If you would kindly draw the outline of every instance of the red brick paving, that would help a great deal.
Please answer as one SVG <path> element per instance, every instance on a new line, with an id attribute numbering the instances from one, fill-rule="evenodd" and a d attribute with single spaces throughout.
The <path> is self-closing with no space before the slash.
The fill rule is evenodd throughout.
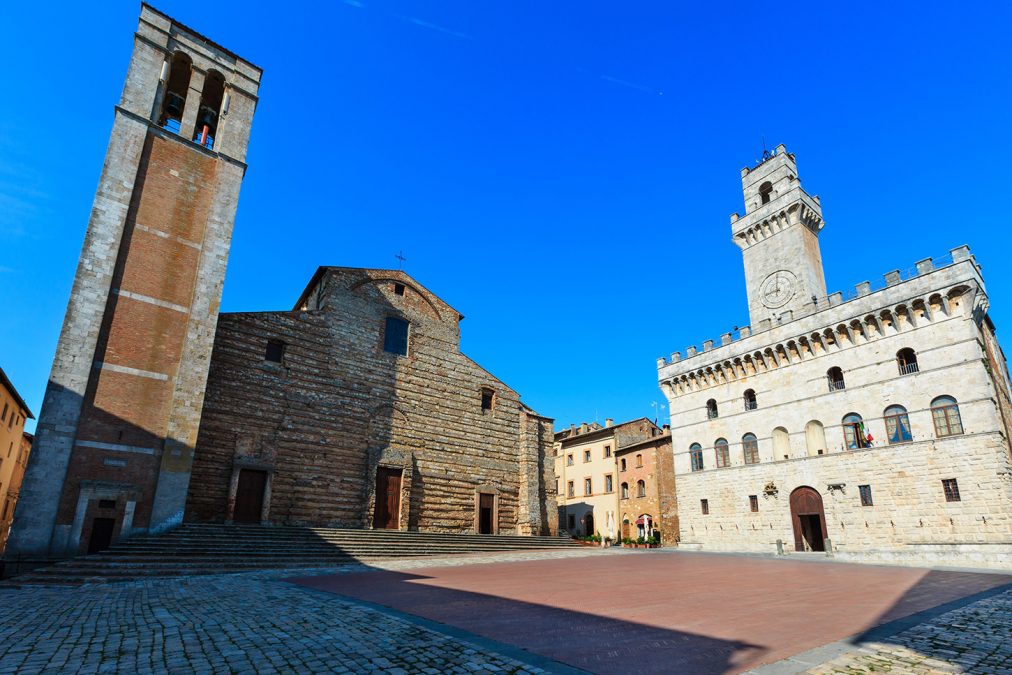
<path id="1" fill-rule="evenodd" d="M 449 625 L 596 673 L 736 673 L 848 637 L 883 623 L 1012 582 L 1012 576 L 934 571 L 923 569 L 752 558 L 732 556 L 645 552 L 637 554 L 426 568 L 405 573 L 382 571 L 294 579 L 294 583 L 372 602 Z"/>

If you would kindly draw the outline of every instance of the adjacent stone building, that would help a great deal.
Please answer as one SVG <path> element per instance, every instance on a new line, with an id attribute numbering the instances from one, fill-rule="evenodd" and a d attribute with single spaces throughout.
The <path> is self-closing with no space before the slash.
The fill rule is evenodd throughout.
<path id="1" fill-rule="evenodd" d="M 1007 367 L 988 314 L 989 301 L 979 267 L 965 245 L 942 259 L 923 259 L 912 270 L 888 272 L 882 284 L 861 283 L 851 292 L 826 295 L 818 237 L 823 225 L 820 200 L 801 188 L 795 158 L 782 145 L 756 167 L 741 171 L 747 215 L 731 215 L 733 241 L 743 250 L 752 325 L 657 362 L 660 387 L 669 399 L 682 546 L 708 550 L 775 551 L 779 539 L 790 551 L 824 550 L 876 559 L 1007 565 L 1012 561 L 1012 462 L 1009 445 L 1012 418 Z"/>
<path id="2" fill-rule="evenodd" d="M 671 545 L 678 543 L 679 533 L 675 487 L 675 476 L 671 450 L 671 437 L 668 425 L 664 425 L 663 431 L 656 435 L 619 448 L 616 453 L 619 485 L 620 537 L 634 539 L 656 537 L 662 544 Z"/>
<path id="3" fill-rule="evenodd" d="M 616 425 L 609 418 L 603 427 L 595 423 L 570 427 L 555 434 L 555 472 L 558 482 L 558 495 L 559 527 L 576 536 L 600 535 L 614 539 L 619 535 L 619 470 L 615 454 L 620 448 L 657 435 L 660 431 L 657 426 L 644 417 Z"/>
<path id="4" fill-rule="evenodd" d="M 34 556 L 61 555 L 103 548 L 116 538 L 134 532 L 156 532 L 182 522 L 208 365 L 250 131 L 261 74 L 260 68 L 144 3 L 121 99 L 114 112 L 111 136 L 36 433 L 36 447 L 31 456 L 10 544 L 14 554 Z"/>
<path id="5" fill-rule="evenodd" d="M 538 415 L 521 402 L 519 394 L 459 351 L 461 314 L 402 271 L 321 267 L 291 311 L 225 313 L 219 319 L 187 506 L 187 520 L 207 522 L 251 522 L 499 534 L 553 534 L 556 530 L 554 471 L 550 459 L 552 420 Z"/>

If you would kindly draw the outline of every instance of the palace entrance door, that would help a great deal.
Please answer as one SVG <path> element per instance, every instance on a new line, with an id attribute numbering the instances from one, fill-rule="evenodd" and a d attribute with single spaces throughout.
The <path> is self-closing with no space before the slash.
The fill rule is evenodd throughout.
<path id="1" fill-rule="evenodd" d="M 479 534 L 494 534 L 494 504 L 495 494 L 481 493 L 479 496 Z"/>
<path id="2" fill-rule="evenodd" d="M 814 489 L 803 485 L 792 492 L 790 498 L 790 504 L 796 551 L 825 551 L 825 540 L 828 536 L 826 528 L 826 523 L 821 495 Z"/>
<path id="3" fill-rule="evenodd" d="M 373 525 L 374 529 L 399 529 L 399 518 L 401 483 L 401 470 L 383 467 L 378 467 L 376 476 L 375 507 Z"/>
<path id="4" fill-rule="evenodd" d="M 260 523 L 262 518 L 264 495 L 267 482 L 267 472 L 262 470 L 240 469 L 238 478 L 233 517 L 233 523 Z"/>

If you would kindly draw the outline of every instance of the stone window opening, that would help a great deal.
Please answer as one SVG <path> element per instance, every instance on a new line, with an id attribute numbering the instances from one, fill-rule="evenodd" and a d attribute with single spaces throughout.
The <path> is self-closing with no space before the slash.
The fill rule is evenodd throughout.
<path id="1" fill-rule="evenodd" d="M 691 470 L 694 471 L 700 471 L 704 469 L 703 447 L 698 443 L 693 443 L 690 447 L 689 452 L 690 450 Z"/>
<path id="2" fill-rule="evenodd" d="M 214 148 L 214 140 L 216 136 L 220 112 L 224 96 L 224 77 L 216 71 L 208 71 L 205 78 L 193 136 L 192 140 L 204 147 L 210 149 Z"/>
<path id="3" fill-rule="evenodd" d="M 861 504 L 864 507 L 873 506 L 872 492 L 871 491 L 870 485 L 859 485 L 859 492 Z"/>
<path id="4" fill-rule="evenodd" d="M 626 471 L 627 469 L 626 459 L 622 458 L 620 461 L 620 471 Z"/>
<path id="5" fill-rule="evenodd" d="M 742 437 L 743 453 L 745 464 L 754 464 L 759 463 L 758 441 L 756 436 L 751 433 L 747 433 Z"/>
<path id="6" fill-rule="evenodd" d="M 385 324 L 383 348 L 385 352 L 397 355 L 404 356 L 408 355 L 409 323 L 405 320 L 398 317 L 386 317 Z"/>
<path id="7" fill-rule="evenodd" d="M 745 391 L 743 396 L 744 400 L 744 410 L 748 411 L 757 410 L 757 399 L 755 391 L 751 389 Z"/>
<path id="8" fill-rule="evenodd" d="M 629 487 L 628 483 L 624 482 L 621 485 L 621 499 L 629 499 Z"/>
<path id="9" fill-rule="evenodd" d="M 897 364 L 900 376 L 919 372 L 918 362 L 916 355 L 913 349 L 909 348 L 905 348 L 897 351 Z"/>
<path id="10" fill-rule="evenodd" d="M 760 204 L 766 204 L 770 202 L 773 190 L 772 182 L 767 181 L 760 185 L 759 192 L 760 200 Z"/>
<path id="11" fill-rule="evenodd" d="M 701 499 L 700 502 L 702 515 L 709 515 L 709 506 L 708 499 Z"/>
<path id="12" fill-rule="evenodd" d="M 636 467 L 638 468 L 643 467 L 643 458 L 642 454 L 637 454 L 636 457 Z"/>
<path id="13" fill-rule="evenodd" d="M 953 478 L 951 479 L 942 479 L 943 491 L 947 502 L 957 502 L 961 501 L 957 479 Z"/>
<path id="14" fill-rule="evenodd" d="M 282 363 L 283 361 L 286 344 L 280 340 L 272 339 L 267 342 L 264 359 L 267 361 L 278 363 Z"/>
<path id="15" fill-rule="evenodd" d="M 637 481 L 637 497 L 642 498 L 646 497 L 646 490 L 645 481 L 641 479 Z"/>
<path id="16" fill-rule="evenodd" d="M 401 283 L 394 283 L 394 291 L 395 295 L 402 296 L 405 294 L 405 285 Z"/>
<path id="17" fill-rule="evenodd" d="M 718 417 L 718 410 L 717 403 L 715 399 L 711 399 L 706 402 L 707 418 L 710 419 L 714 419 Z"/>
<path id="18" fill-rule="evenodd" d="M 754 513 L 759 511 L 759 506 L 758 499 L 757 495 L 750 495 L 749 498 L 750 512 Z"/>
<path id="19" fill-rule="evenodd" d="M 842 423 L 845 439 L 845 444 L 848 449 L 862 449 L 870 446 L 867 432 L 862 417 L 856 413 L 850 413 L 843 418 Z"/>
<path id="20" fill-rule="evenodd" d="M 495 398 L 495 394 L 494 390 L 487 388 L 481 388 L 481 409 L 483 413 L 486 411 L 492 411 Z"/>
<path id="21" fill-rule="evenodd" d="M 845 382 L 843 372 L 840 367 L 832 367 L 827 372 L 828 387 L 830 392 L 840 391 L 845 389 Z"/>
<path id="22" fill-rule="evenodd" d="M 158 126 L 164 128 L 173 133 L 179 134 L 192 71 L 192 60 L 186 55 L 178 51 L 172 57 L 170 62 L 166 62 L 163 66 L 163 72 L 167 69 L 165 89 L 162 97 L 161 106 L 156 122 Z"/>
<path id="23" fill-rule="evenodd" d="M 883 414 L 884 420 L 886 425 L 887 437 L 889 444 L 907 443 L 912 441 L 912 435 L 908 416 L 906 408 L 900 405 L 893 405 L 886 408 Z"/>
<path id="24" fill-rule="evenodd" d="M 945 395 L 933 399 L 930 405 L 936 434 L 938 438 L 964 434 L 958 405 L 955 398 Z"/>
<path id="25" fill-rule="evenodd" d="M 728 441 L 723 438 L 718 438 L 714 445 L 716 465 L 719 468 L 730 466 L 729 457 Z"/>

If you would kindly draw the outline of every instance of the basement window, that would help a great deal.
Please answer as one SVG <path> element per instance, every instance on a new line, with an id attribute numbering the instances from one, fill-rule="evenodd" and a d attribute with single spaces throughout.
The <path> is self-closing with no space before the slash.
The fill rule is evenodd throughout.
<path id="1" fill-rule="evenodd" d="M 282 363 L 286 344 L 279 340 L 268 340 L 264 359 L 271 362 Z"/>

